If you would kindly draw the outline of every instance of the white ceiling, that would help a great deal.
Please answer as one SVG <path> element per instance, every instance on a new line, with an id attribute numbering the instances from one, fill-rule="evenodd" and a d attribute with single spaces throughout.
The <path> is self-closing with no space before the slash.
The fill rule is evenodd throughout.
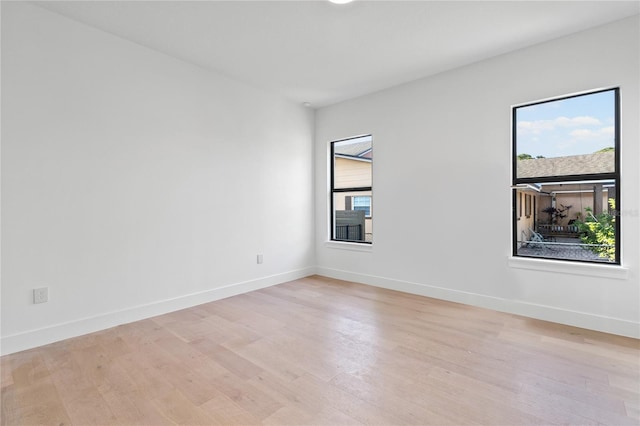
<path id="1" fill-rule="evenodd" d="M 640 1 L 359 1 L 346 5 L 336 5 L 324 0 L 307 1 L 61 1 L 34 2 L 39 6 L 156 50 L 255 86 L 278 92 L 298 103 L 309 102 L 316 108 L 386 88 L 636 14 L 640 12 Z"/>

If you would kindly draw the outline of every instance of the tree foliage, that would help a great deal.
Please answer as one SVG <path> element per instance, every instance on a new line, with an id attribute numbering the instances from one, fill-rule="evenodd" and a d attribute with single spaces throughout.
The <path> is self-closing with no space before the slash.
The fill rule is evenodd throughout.
<path id="1" fill-rule="evenodd" d="M 597 151 L 595 152 L 597 153 L 606 152 L 615 151 L 615 148 L 613 147 L 606 147 L 601 149 Z"/>
<path id="2" fill-rule="evenodd" d="M 560 208 L 553 207 L 551 206 L 546 208 L 541 211 L 549 215 L 548 224 L 559 224 L 560 221 L 568 216 L 568 212 L 572 207 L 571 205 L 567 206 L 560 204 Z"/>
<path id="3" fill-rule="evenodd" d="M 531 155 L 527 153 L 522 153 L 517 155 L 518 160 L 522 160 L 537 159 L 546 158 L 542 155 L 538 155 L 534 157 Z"/>
<path id="4" fill-rule="evenodd" d="M 601 257 L 606 258 L 611 261 L 615 261 L 615 216 L 606 211 L 595 216 L 591 208 L 585 208 L 587 213 L 584 221 L 576 220 L 575 224 L 581 234 L 581 239 L 583 243 L 590 244 L 589 248 Z M 609 199 L 608 201 L 612 211 L 615 211 L 615 199 Z"/>

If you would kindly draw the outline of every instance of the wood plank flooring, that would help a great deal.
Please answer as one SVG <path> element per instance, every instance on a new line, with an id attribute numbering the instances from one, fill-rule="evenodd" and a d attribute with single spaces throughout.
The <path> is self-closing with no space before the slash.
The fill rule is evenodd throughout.
<path id="1" fill-rule="evenodd" d="M 162 425 L 185 424 L 216 425 L 429 425 L 545 425 L 562 424 L 585 425 L 640 425 L 640 341 L 317 276 L 314 276 L 11 355 L 2 357 L 2 425 Z"/>

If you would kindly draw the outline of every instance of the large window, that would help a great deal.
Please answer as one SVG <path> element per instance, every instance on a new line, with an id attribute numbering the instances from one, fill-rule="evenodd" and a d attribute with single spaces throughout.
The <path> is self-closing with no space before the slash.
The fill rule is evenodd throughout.
<path id="1" fill-rule="evenodd" d="M 591 92 L 517 106 L 512 109 L 513 215 L 513 255 L 517 256 L 590 262 L 620 263 L 620 193 L 619 88 Z"/>
<path id="2" fill-rule="evenodd" d="M 372 243 L 372 218 L 373 214 L 372 195 L 372 135 L 368 135 L 332 142 L 331 146 L 331 240 L 364 243 Z"/>

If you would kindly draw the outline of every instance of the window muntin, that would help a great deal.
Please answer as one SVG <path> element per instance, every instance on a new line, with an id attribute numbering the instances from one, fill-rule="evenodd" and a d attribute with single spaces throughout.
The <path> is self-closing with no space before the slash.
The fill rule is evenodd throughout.
<path id="1" fill-rule="evenodd" d="M 338 141 L 331 142 L 331 175 L 330 179 L 331 193 L 331 227 L 330 240 L 366 243 L 372 243 L 372 139 L 371 135 L 357 137 Z"/>
<path id="2" fill-rule="evenodd" d="M 620 216 L 616 213 L 620 210 L 619 183 L 619 89 L 615 88 L 565 97 L 513 107 L 513 128 L 513 252 L 514 256 L 534 257 L 591 262 L 620 263 Z"/>

